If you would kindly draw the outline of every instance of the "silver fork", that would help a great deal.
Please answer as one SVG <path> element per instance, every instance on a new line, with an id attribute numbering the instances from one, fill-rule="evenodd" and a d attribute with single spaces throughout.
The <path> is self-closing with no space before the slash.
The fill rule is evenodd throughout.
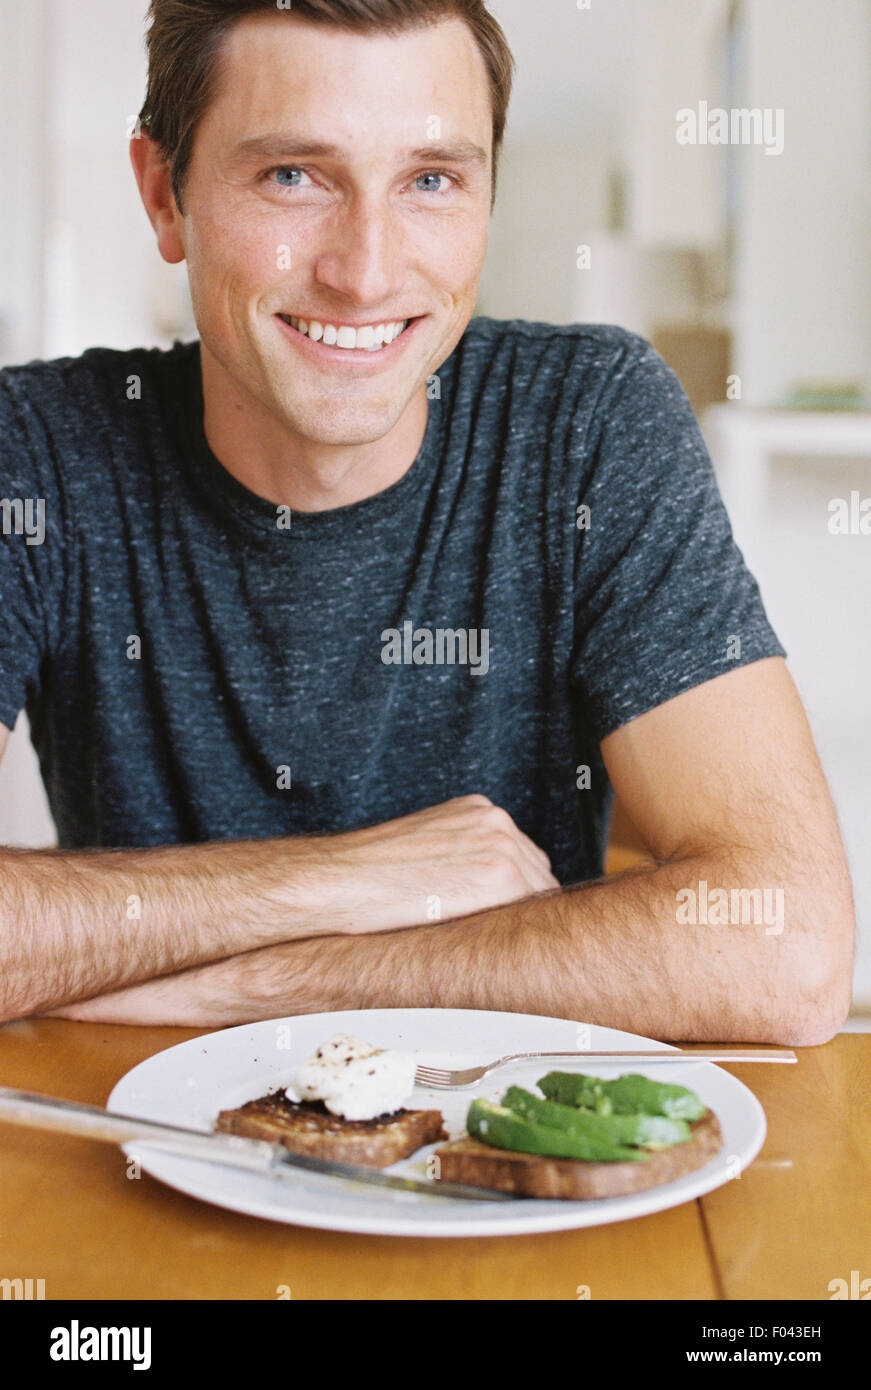
<path id="1" fill-rule="evenodd" d="M 462 1089 L 474 1086 L 495 1069 L 510 1062 L 529 1059 L 559 1059 L 599 1063 L 608 1062 L 623 1063 L 632 1060 L 643 1060 L 647 1063 L 689 1062 L 695 1061 L 736 1062 L 771 1062 L 794 1063 L 798 1060 L 794 1051 L 788 1049 L 768 1048 L 732 1048 L 722 1047 L 714 1049 L 676 1050 L 556 1052 L 527 1052 L 503 1056 L 486 1064 L 465 1069 L 450 1070 L 422 1065 L 417 1067 L 414 1080 L 421 1086 L 434 1089 Z"/>

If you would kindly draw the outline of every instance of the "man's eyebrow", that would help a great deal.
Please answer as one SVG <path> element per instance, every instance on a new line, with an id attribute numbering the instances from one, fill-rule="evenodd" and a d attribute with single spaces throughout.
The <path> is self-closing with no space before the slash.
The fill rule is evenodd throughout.
<path id="1" fill-rule="evenodd" d="M 245 139 L 235 146 L 232 153 L 233 160 L 240 162 L 262 159 L 344 158 L 344 151 L 339 147 L 328 143 L 295 138 L 290 135 L 270 135 Z M 435 142 L 401 152 L 402 162 L 442 162 L 486 166 L 490 158 L 484 149 L 472 141 L 461 140 L 456 142 L 440 143 Z"/>

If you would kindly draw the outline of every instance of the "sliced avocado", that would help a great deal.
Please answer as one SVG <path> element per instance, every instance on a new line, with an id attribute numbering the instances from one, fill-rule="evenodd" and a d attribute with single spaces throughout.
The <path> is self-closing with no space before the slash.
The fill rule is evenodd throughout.
<path id="1" fill-rule="evenodd" d="M 654 1081 L 639 1074 L 627 1074 L 610 1081 L 578 1074 L 554 1071 L 541 1078 L 537 1084 L 549 1101 L 586 1108 L 589 1098 L 599 1095 L 610 1100 L 614 1115 L 638 1114 L 657 1115 L 691 1122 L 700 1118 L 707 1108 L 692 1091 L 682 1086 Z"/>
<path id="2" fill-rule="evenodd" d="M 466 1123 L 469 1134 L 483 1142 L 497 1148 L 542 1156 L 593 1161 L 645 1161 L 647 1156 L 643 1149 L 622 1145 L 601 1137 L 592 1137 L 564 1129 L 550 1128 L 520 1116 L 509 1108 L 484 1100 L 474 1100 L 470 1106 Z"/>
<path id="3" fill-rule="evenodd" d="M 550 1097 L 554 1100 L 600 1114 L 609 1115 L 613 1113 L 613 1102 L 603 1089 L 605 1083 L 596 1077 L 557 1072 L 550 1072 L 547 1079 L 559 1078 L 564 1093 Z"/>
<path id="4" fill-rule="evenodd" d="M 690 1129 L 684 1120 L 644 1114 L 605 1115 L 542 1099 L 519 1087 L 511 1086 L 503 1097 L 502 1105 L 526 1119 L 551 1128 L 560 1129 L 602 1142 L 653 1148 L 664 1148 L 689 1141 Z"/>

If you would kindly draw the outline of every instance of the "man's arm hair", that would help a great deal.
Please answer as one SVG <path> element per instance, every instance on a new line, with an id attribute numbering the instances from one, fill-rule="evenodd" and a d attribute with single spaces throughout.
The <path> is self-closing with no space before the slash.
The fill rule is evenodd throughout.
<path id="1" fill-rule="evenodd" d="M 129 850 L 88 850 L 84 851 L 0 849 L 0 1018 L 9 1019 L 264 946 L 305 936 L 317 929 L 297 890 L 306 875 L 307 849 L 305 841 L 273 839 Z"/>
<path id="2" fill-rule="evenodd" d="M 799 1046 L 824 1043 L 839 1030 L 849 1010 L 855 926 L 850 880 L 836 819 L 797 693 L 780 658 L 731 672 L 646 714 L 604 742 L 603 751 L 615 788 L 650 851 L 650 862 L 625 873 L 428 927 L 370 936 L 296 941 L 78 1006 L 64 1016 L 115 1022 L 220 1026 L 291 1014 L 355 1008 L 432 1006 L 510 1010 L 569 1018 L 684 1041 L 757 1041 Z M 726 892 L 726 921 L 713 907 L 715 889 Z"/>
<path id="3" fill-rule="evenodd" d="M 367 1008 L 428 1007 L 502 1010 L 581 1020 L 661 1038 L 688 1041 L 748 1041 L 798 1046 L 825 1043 L 841 1026 L 850 1003 L 844 975 L 833 988 L 829 962 L 818 950 L 821 933 L 839 930 L 837 896 L 829 897 L 806 877 L 792 877 L 789 863 L 770 853 L 737 851 L 645 867 L 437 925 L 358 937 L 323 937 L 260 950 L 59 1011 L 64 1018 L 117 1023 L 219 1027 L 296 1014 Z M 698 881 L 779 885 L 789 906 L 781 933 L 766 935 L 765 925 L 676 925 L 674 904 L 679 890 Z"/>
<path id="4" fill-rule="evenodd" d="M 433 899 L 448 918 L 557 887 L 546 855 L 484 796 L 471 795 L 379 825 L 334 834 L 122 850 L 0 850 L 0 1021 L 42 1012 L 276 944 L 325 934 L 375 932 L 424 923 Z"/>

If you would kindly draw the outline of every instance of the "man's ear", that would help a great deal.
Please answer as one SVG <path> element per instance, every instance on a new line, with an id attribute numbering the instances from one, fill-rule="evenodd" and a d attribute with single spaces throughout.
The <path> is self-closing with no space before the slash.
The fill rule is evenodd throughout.
<path id="1" fill-rule="evenodd" d="M 182 233 L 182 220 L 172 191 L 170 170 L 154 141 L 144 131 L 134 132 L 130 142 L 130 156 L 142 200 L 157 237 L 159 253 L 167 263 L 176 264 L 186 259 Z"/>

